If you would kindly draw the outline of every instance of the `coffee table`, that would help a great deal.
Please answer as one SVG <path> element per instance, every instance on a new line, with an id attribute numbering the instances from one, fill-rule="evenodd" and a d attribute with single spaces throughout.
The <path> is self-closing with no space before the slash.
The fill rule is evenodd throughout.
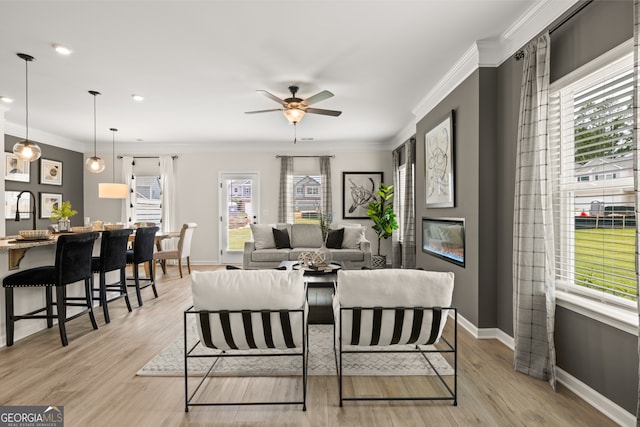
<path id="1" fill-rule="evenodd" d="M 344 267 L 340 264 L 336 263 L 331 263 L 328 267 L 328 271 L 322 270 L 318 270 L 304 269 L 304 277 L 307 287 L 307 300 L 309 305 L 308 322 L 311 324 L 334 324 L 332 301 L 337 280 L 337 271 Z M 289 270 L 298 268 L 298 261 L 282 261 L 278 267 L 285 267 Z"/>

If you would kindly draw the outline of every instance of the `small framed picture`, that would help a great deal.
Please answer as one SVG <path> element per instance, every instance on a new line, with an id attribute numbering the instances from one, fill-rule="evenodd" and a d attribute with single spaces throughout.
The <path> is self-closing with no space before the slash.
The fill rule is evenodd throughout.
<path id="1" fill-rule="evenodd" d="M 16 210 L 18 201 L 19 191 L 5 191 L 5 220 L 11 220 L 15 219 L 16 215 Z M 31 196 L 27 193 L 25 193 L 20 197 L 19 204 L 20 219 L 29 219 L 31 214 Z"/>
<path id="2" fill-rule="evenodd" d="M 5 153 L 5 180 L 25 182 L 30 182 L 30 162 L 19 158 L 13 153 Z"/>
<path id="3" fill-rule="evenodd" d="M 367 211 L 369 203 L 376 199 L 376 192 L 383 181 L 383 172 L 343 172 L 343 219 L 368 219 Z"/>
<path id="4" fill-rule="evenodd" d="M 63 169 L 62 168 L 63 165 L 61 161 L 58 161 L 46 159 L 41 159 L 40 166 L 41 166 L 40 175 L 40 184 L 45 184 L 62 186 Z"/>
<path id="5" fill-rule="evenodd" d="M 45 219 L 51 218 L 53 208 L 57 208 L 61 205 L 62 201 L 62 194 L 58 193 L 44 193 L 40 192 L 40 218 Z"/>

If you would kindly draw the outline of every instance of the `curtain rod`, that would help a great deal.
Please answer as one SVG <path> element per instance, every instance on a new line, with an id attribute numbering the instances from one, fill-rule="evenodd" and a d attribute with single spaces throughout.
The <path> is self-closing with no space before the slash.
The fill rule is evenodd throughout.
<path id="1" fill-rule="evenodd" d="M 335 158 L 335 155 L 329 155 L 325 156 L 321 155 L 295 155 L 291 156 L 281 155 L 277 155 L 274 157 L 278 158 L 285 157 L 304 158 L 311 158 L 326 157 Z"/>
<path id="2" fill-rule="evenodd" d="M 588 0 L 583 3 L 570 14 L 566 17 L 560 22 L 549 29 L 549 34 L 551 34 L 557 30 L 574 17 L 590 4 L 594 1 L 592 0 Z M 524 49 L 519 49 L 514 56 L 514 59 L 517 61 L 524 57 Z"/>
<path id="3" fill-rule="evenodd" d="M 158 159 L 161 157 L 157 156 L 130 156 L 134 159 Z M 171 158 L 174 160 L 179 158 L 179 156 L 177 155 L 171 155 Z M 122 155 L 118 155 L 117 157 L 118 159 L 122 159 L 124 156 Z"/>

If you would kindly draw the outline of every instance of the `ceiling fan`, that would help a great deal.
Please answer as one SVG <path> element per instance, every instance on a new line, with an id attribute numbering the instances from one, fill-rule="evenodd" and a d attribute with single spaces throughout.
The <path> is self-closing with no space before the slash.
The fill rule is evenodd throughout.
<path id="1" fill-rule="evenodd" d="M 338 117 L 342 112 L 340 111 L 314 108 L 310 108 L 311 105 L 334 96 L 330 91 L 324 90 L 304 100 L 295 96 L 300 87 L 292 85 L 289 89 L 291 93 L 291 97 L 285 99 L 281 99 L 265 90 L 257 90 L 262 94 L 280 104 L 283 108 L 253 111 L 246 112 L 246 114 L 252 114 L 276 111 L 282 111 L 289 122 L 295 125 L 301 120 L 306 113 L 318 114 Z"/>

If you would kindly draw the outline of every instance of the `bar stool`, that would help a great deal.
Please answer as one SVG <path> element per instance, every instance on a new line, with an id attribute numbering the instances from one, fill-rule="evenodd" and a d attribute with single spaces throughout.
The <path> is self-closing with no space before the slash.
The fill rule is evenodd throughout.
<path id="1" fill-rule="evenodd" d="M 14 337 L 14 325 L 16 321 L 26 319 L 46 319 L 48 328 L 53 327 L 53 319 L 57 319 L 63 347 L 68 345 L 65 323 L 83 314 L 88 313 L 94 330 L 98 328 L 92 308 L 92 284 L 91 261 L 94 242 L 100 234 L 92 232 L 88 233 L 61 235 L 57 240 L 55 260 L 55 266 L 44 266 L 27 269 L 7 276 L 2 280 L 5 291 L 6 319 L 6 328 L 7 346 L 13 345 Z M 13 298 L 15 289 L 20 287 L 44 287 L 46 294 L 46 306 L 42 308 L 20 315 L 14 314 Z M 85 297 L 67 297 L 66 292 L 67 285 L 84 280 Z M 65 316 L 67 306 L 86 307 L 83 311 L 70 317 Z M 56 303 L 52 301 L 52 287 L 56 288 Z M 54 304 L 56 308 L 56 315 L 52 314 Z"/>
<path id="2" fill-rule="evenodd" d="M 132 310 L 127 291 L 126 276 L 126 266 L 128 238 L 134 230 L 128 229 L 104 231 L 102 234 L 100 256 L 92 258 L 91 268 L 93 273 L 99 273 L 99 286 L 93 288 L 94 294 L 97 293 L 104 314 L 105 322 L 110 324 L 110 318 L 108 308 L 108 303 L 121 298 L 125 299 L 126 305 L 129 312 L 133 311 Z M 106 283 L 106 273 L 119 270 L 119 281 L 111 283 Z M 118 292 L 117 296 L 107 299 L 107 292 Z"/>
<path id="3" fill-rule="evenodd" d="M 155 244 L 155 235 L 159 228 L 157 227 L 141 227 L 136 230 L 133 250 L 127 250 L 127 264 L 132 264 L 134 275 L 133 280 L 135 284 L 126 286 L 131 287 L 135 287 L 139 307 L 143 305 L 140 291 L 148 286 L 152 287 L 155 297 L 158 297 L 154 279 L 153 264 L 153 255 Z M 149 278 L 140 278 L 138 268 L 139 264 L 144 264 L 148 263 Z M 149 281 L 146 285 L 140 287 L 140 280 Z"/>

